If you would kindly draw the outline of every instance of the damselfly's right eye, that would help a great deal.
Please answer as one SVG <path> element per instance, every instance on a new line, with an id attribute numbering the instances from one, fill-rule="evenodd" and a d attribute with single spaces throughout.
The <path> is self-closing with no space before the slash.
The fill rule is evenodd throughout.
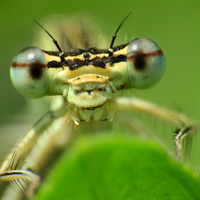
<path id="1" fill-rule="evenodd" d="M 133 88 L 142 89 L 148 88 L 156 84 L 162 77 L 164 73 L 165 68 L 164 63 L 164 56 L 162 51 L 158 45 L 154 42 L 153 41 L 146 38 L 137 38 L 130 42 L 128 47 L 127 56 L 127 62 L 129 74 L 129 78 L 132 86 Z"/>
<path id="2" fill-rule="evenodd" d="M 10 71 L 11 79 L 16 89 L 23 95 L 30 98 L 36 98 L 41 97 L 47 94 L 48 90 L 48 83 L 46 59 L 44 53 L 38 48 L 34 47 L 30 47 L 23 50 L 14 58 L 11 67 Z"/>

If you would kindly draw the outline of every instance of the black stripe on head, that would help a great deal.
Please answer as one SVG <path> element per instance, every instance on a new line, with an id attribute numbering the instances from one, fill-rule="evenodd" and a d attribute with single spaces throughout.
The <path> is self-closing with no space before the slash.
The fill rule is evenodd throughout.
<path id="1" fill-rule="evenodd" d="M 127 56 L 125 55 L 119 55 L 115 57 L 113 56 L 110 57 L 109 54 L 109 50 L 99 50 L 95 48 L 91 48 L 87 50 L 79 49 L 78 49 L 73 52 L 66 52 L 65 51 L 64 56 L 66 60 L 63 62 L 52 61 L 47 64 L 48 68 L 57 68 L 62 67 L 64 66 L 69 67 L 70 70 L 74 70 L 83 66 L 93 65 L 95 67 L 105 68 L 107 63 L 111 63 L 111 65 L 121 62 L 126 62 L 127 58 Z M 90 60 L 88 55 L 86 60 L 81 60 L 77 58 L 71 59 L 67 59 L 68 56 L 77 56 L 82 54 L 87 55 L 85 54 L 90 53 L 97 56 Z M 113 47 L 114 52 L 118 51 L 126 47 L 128 45 L 126 44 L 124 45 L 118 46 L 114 48 Z M 59 56 L 59 53 L 57 52 L 46 52 L 46 51 L 44 52 L 50 55 Z M 99 58 L 98 54 L 102 54 L 100 53 L 108 54 L 108 56 L 100 57 Z"/>
<path id="2" fill-rule="evenodd" d="M 62 63 L 60 62 L 55 61 L 51 61 L 47 63 L 47 67 L 50 68 L 58 68 L 63 67 Z"/>
<path id="3" fill-rule="evenodd" d="M 57 68 L 62 67 L 64 66 L 69 67 L 70 70 L 74 70 L 83 66 L 93 65 L 95 67 L 105 68 L 107 63 L 111 62 L 111 65 L 116 64 L 114 63 L 125 62 L 127 59 L 127 57 L 123 55 L 120 55 L 116 57 L 101 57 L 103 58 L 98 57 L 98 56 L 92 59 L 88 60 L 72 59 L 74 60 L 67 60 L 63 62 L 52 61 L 47 64 L 48 68 Z"/>
<path id="4" fill-rule="evenodd" d="M 64 52 L 64 57 L 71 56 L 78 56 L 84 53 L 90 53 L 94 55 L 97 55 L 102 53 L 105 54 L 109 54 L 110 51 L 107 49 L 98 49 L 94 47 L 91 48 L 87 49 L 89 50 L 80 49 L 77 49 L 73 51 L 69 52 Z M 123 45 L 117 46 L 113 48 L 113 52 L 115 52 L 121 50 L 127 46 L 129 44 L 125 44 Z M 60 57 L 60 52 L 50 51 L 44 51 L 46 54 L 55 56 Z"/>

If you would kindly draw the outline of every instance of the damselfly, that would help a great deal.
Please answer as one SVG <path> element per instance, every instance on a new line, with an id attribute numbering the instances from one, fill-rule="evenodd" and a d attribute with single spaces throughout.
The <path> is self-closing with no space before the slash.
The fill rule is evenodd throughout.
<path id="1" fill-rule="evenodd" d="M 45 96 L 57 96 L 55 99 L 56 105 L 38 121 L 15 148 L 11 152 L 3 163 L 0 169 L 0 179 L 11 183 L 17 191 L 26 195 L 32 193 L 39 183 L 41 178 L 37 173 L 43 167 L 40 161 L 47 157 L 51 148 L 55 148 L 59 146 L 65 146 L 73 137 L 77 126 L 84 124 L 94 125 L 103 121 L 107 121 L 111 122 L 115 116 L 115 111 L 129 110 L 141 112 L 162 120 L 177 127 L 176 131 L 175 142 L 179 158 L 182 158 L 182 140 L 189 134 L 193 134 L 196 130 L 193 121 L 183 114 L 163 108 L 155 104 L 136 98 L 116 97 L 116 93 L 121 90 L 134 88 L 141 89 L 149 88 L 159 82 L 164 73 L 164 56 L 162 51 L 158 45 L 150 39 L 144 38 L 137 38 L 126 44 L 114 47 L 114 43 L 118 32 L 126 17 L 120 25 L 112 38 L 110 45 L 105 49 L 99 49 L 99 44 L 95 45 L 95 39 L 89 35 L 89 29 L 82 19 L 78 21 L 69 22 L 64 26 L 57 25 L 57 31 L 60 31 L 61 42 L 57 42 L 53 36 L 44 28 L 39 24 L 52 39 L 58 51 L 50 51 L 42 50 L 36 47 L 30 47 L 23 50 L 15 57 L 12 63 L 10 72 L 12 81 L 17 90 L 26 97 L 33 98 L 39 98 Z"/>

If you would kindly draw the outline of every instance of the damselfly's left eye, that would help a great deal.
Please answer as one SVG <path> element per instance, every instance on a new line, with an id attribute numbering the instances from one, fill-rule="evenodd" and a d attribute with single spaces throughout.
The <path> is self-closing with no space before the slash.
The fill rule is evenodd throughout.
<path id="1" fill-rule="evenodd" d="M 148 39 L 144 38 L 137 38 L 130 42 L 128 47 L 127 56 L 127 61 L 129 76 L 130 81 L 131 85 L 135 88 L 142 89 L 150 87 L 156 84 L 162 77 L 164 73 L 164 56 L 162 51 L 158 45 L 152 41 Z"/>
<path id="2" fill-rule="evenodd" d="M 30 98 L 38 98 L 43 96 L 47 94 L 48 88 L 48 76 L 46 60 L 45 56 L 43 52 L 43 51 L 38 48 L 34 47 L 30 47 L 23 50 L 13 59 L 12 65 L 10 71 L 11 79 L 16 89 L 23 95 Z"/>

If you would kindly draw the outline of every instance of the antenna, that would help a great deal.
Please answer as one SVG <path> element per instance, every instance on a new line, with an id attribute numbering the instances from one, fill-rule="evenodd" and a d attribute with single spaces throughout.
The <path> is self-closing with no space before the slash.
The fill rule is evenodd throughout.
<path id="1" fill-rule="evenodd" d="M 112 39 L 109 50 L 110 52 L 110 56 L 112 56 L 113 52 L 112 50 L 114 42 L 117 36 L 117 34 L 122 25 L 125 21 L 130 15 L 132 12 L 132 10 L 123 20 L 117 29 L 115 33 L 112 37 Z"/>
<path id="2" fill-rule="evenodd" d="M 51 38 L 53 42 L 56 46 L 60 53 L 60 58 L 63 63 L 65 60 L 63 54 L 64 56 L 64 53 L 60 47 L 57 41 L 44 27 L 35 20 L 33 18 L 33 21 L 47 33 Z"/>

